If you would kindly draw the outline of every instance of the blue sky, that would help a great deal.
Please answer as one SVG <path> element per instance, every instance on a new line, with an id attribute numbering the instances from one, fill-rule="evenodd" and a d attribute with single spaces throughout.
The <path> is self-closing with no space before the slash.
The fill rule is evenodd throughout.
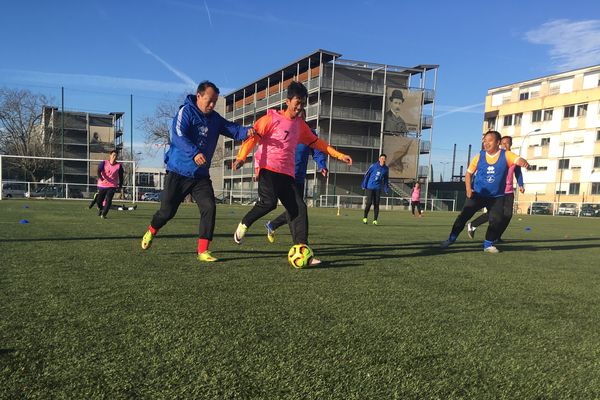
<path id="1" fill-rule="evenodd" d="M 468 143 L 477 146 L 482 129 L 483 105 L 487 89 L 556 72 L 600 63 L 600 1 L 587 0 L 571 3 L 560 1 L 427 1 L 307 1 L 301 2 L 213 0 L 150 0 L 139 2 L 125 0 L 43 1 L 10 1 L 4 2 L 0 20 L 0 86 L 16 87 L 51 95 L 60 104 L 60 87 L 65 86 L 65 108 L 98 112 L 129 111 L 130 93 L 134 96 L 134 147 L 144 149 L 144 135 L 139 126 L 139 120 L 152 112 L 159 101 L 174 101 L 202 79 L 211 79 L 226 93 L 319 48 L 341 53 L 344 58 L 397 65 L 439 64 L 433 144 L 433 170 L 449 177 L 453 143 L 457 144 L 457 165 L 466 163 Z M 163 152 L 145 153 L 143 165 L 157 165 Z"/>

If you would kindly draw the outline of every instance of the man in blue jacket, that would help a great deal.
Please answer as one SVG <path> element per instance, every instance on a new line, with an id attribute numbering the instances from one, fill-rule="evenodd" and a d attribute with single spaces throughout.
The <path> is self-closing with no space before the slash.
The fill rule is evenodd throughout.
<path id="1" fill-rule="evenodd" d="M 209 169 L 217 143 L 220 134 L 241 141 L 254 134 L 253 128 L 244 127 L 226 120 L 214 110 L 218 98 L 219 90 L 213 82 L 203 81 L 198 86 L 196 95 L 188 95 L 184 103 L 174 117 L 170 131 L 171 140 L 170 147 L 164 157 L 167 173 L 165 179 L 160 208 L 154 215 L 147 231 L 142 238 L 141 247 L 145 250 L 149 248 L 155 235 L 176 213 L 180 204 L 189 193 L 198 205 L 201 217 L 199 225 L 198 256 L 199 261 L 212 262 L 218 260 L 207 250 L 213 237 L 216 212 L 214 193 L 209 173 Z"/>
<path id="2" fill-rule="evenodd" d="M 374 205 L 374 217 L 373 224 L 378 226 L 378 220 L 380 197 L 382 186 L 386 195 L 388 194 L 389 188 L 388 184 L 389 174 L 389 169 L 386 163 L 386 154 L 381 154 L 377 162 L 373 163 L 369 168 L 365 174 L 361 185 L 362 189 L 367 191 L 366 195 L 367 199 L 362 222 L 366 224 L 371 205 Z"/>
<path id="3" fill-rule="evenodd" d="M 313 160 L 316 162 L 318 170 L 325 178 L 328 172 L 326 159 L 326 155 L 317 149 L 313 149 L 306 145 L 302 144 L 298 144 L 295 153 L 295 183 L 301 196 L 304 197 L 306 173 L 308 164 L 309 154 L 312 155 Z M 280 227 L 288 223 L 287 217 L 287 213 L 285 211 L 273 220 L 266 223 L 268 241 L 272 243 L 275 241 L 275 230 Z M 299 207 L 299 214 L 307 213 L 306 207 Z M 311 130 L 316 137 L 317 135 L 316 130 Z M 304 119 L 305 115 L 303 111 L 302 118 Z M 305 218 L 301 214 L 300 218 Z"/>

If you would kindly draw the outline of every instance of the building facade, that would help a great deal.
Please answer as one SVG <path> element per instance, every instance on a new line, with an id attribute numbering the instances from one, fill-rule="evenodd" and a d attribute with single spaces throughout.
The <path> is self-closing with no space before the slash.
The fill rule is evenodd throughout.
<path id="1" fill-rule="evenodd" d="M 388 163 L 397 173 L 392 176 L 398 183 L 427 177 L 429 169 L 435 86 L 437 75 L 437 65 L 420 65 L 411 68 L 343 59 L 340 54 L 322 50 L 318 50 L 226 95 L 224 116 L 229 120 L 246 125 L 251 125 L 271 108 L 281 109 L 285 101 L 287 87 L 291 81 L 301 82 L 308 88 L 309 96 L 306 108 L 308 125 L 317 131 L 320 137 L 353 158 L 353 166 L 348 166 L 335 160 L 328 160 L 329 174 L 327 178 L 320 177 L 313 162 L 309 163 L 305 196 L 315 199 L 321 195 L 339 195 L 362 194 L 361 185 L 362 177 L 370 164 L 376 161 L 381 152 L 388 152 Z M 233 199 L 250 199 L 257 194 L 252 157 L 248 157 L 247 163 L 239 171 L 233 171 L 231 167 L 240 145 L 227 138 L 223 144 L 223 191 Z M 215 190 L 220 188 L 215 181 Z M 399 110 L 396 116 L 392 113 Z"/>
<path id="2" fill-rule="evenodd" d="M 58 108 L 45 106 L 42 113 L 42 127 L 44 134 L 51 138 L 54 157 L 77 159 L 82 161 L 66 161 L 61 164 L 59 172 L 54 172 L 53 181 L 57 182 L 90 185 L 96 184 L 97 164 L 85 161 L 86 159 L 105 160 L 109 151 L 115 149 L 120 152 L 118 157 L 122 157 L 124 127 L 123 118 L 124 113 L 118 112 L 103 114 L 69 111 L 64 111 L 64 116 Z"/>
<path id="3" fill-rule="evenodd" d="M 526 193 L 518 195 L 518 200 L 526 203 L 535 201 L 589 203 L 600 203 L 600 65 L 596 65 L 490 89 L 486 96 L 483 132 L 493 128 L 503 135 L 513 136 L 513 151 L 527 159 L 532 166 L 524 174 Z"/>

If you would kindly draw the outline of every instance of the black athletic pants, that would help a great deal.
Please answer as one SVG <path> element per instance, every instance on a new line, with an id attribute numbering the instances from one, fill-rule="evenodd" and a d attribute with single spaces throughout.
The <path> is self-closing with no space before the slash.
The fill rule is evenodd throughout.
<path id="1" fill-rule="evenodd" d="M 276 230 L 277 229 L 282 226 L 288 223 L 287 218 L 287 212 L 284 211 L 284 212 L 274 219 L 271 222 L 272 229 Z M 296 187 L 299 193 L 303 196 L 305 186 L 303 181 L 300 185 L 298 182 L 295 182 Z M 300 207 L 299 205 L 299 212 L 301 212 Z"/>
<path id="2" fill-rule="evenodd" d="M 264 169 L 260 169 L 258 183 L 258 200 L 254 207 L 246 214 L 242 220 L 243 224 L 249 227 L 256 221 L 275 209 L 277 205 L 279 199 L 286 210 L 286 216 L 294 244 L 308 244 L 308 221 L 306 205 L 296 185 L 293 177 L 283 174 Z"/>
<path id="3" fill-rule="evenodd" d="M 106 216 L 111 207 L 113 198 L 117 188 L 98 188 L 98 192 L 94 199 L 97 206 L 100 211 L 100 215 Z"/>
<path id="4" fill-rule="evenodd" d="M 451 236 L 457 237 L 464 228 L 466 224 L 476 212 L 485 207 L 487 208 L 489 217 L 489 225 L 487 230 L 485 239 L 489 241 L 494 241 L 498 239 L 503 222 L 503 215 L 504 197 L 489 198 L 485 197 L 480 197 L 474 193 L 472 198 L 467 198 L 463 209 L 456 219 L 452 227 Z"/>
<path id="5" fill-rule="evenodd" d="M 380 199 L 380 190 L 374 189 L 376 190 L 367 189 L 366 198 L 366 204 L 364 212 L 364 218 L 367 218 L 369 212 L 372 204 L 374 211 L 374 220 L 378 219 Z"/>
<path id="6" fill-rule="evenodd" d="M 175 216 L 179 206 L 189 193 L 197 205 L 200 212 L 199 233 L 199 238 L 204 239 L 212 240 L 214 231 L 216 212 L 216 205 L 212 183 L 209 177 L 195 178 L 191 178 L 180 175 L 168 170 L 165 180 L 161 199 L 160 208 L 154 215 L 151 222 L 151 226 L 157 230 L 161 228 L 171 219 Z"/>
<path id="7" fill-rule="evenodd" d="M 504 195 L 503 212 L 503 219 L 501 227 L 498 235 L 498 239 L 500 238 L 507 228 L 511 220 L 513 215 L 514 201 L 514 193 L 508 193 Z M 473 227 L 477 227 L 487 222 L 488 222 L 489 217 L 487 212 L 482 214 L 470 223 Z"/>
<path id="8" fill-rule="evenodd" d="M 413 215 L 415 215 L 415 207 L 417 210 L 419 215 L 422 214 L 421 206 L 420 201 L 411 201 L 411 210 Z"/>

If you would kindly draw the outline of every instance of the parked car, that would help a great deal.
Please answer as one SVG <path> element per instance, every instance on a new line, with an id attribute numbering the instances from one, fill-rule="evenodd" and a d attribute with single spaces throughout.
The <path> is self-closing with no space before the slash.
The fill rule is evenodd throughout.
<path id="1" fill-rule="evenodd" d="M 4 183 L 2 186 L 2 198 L 8 198 L 25 197 L 26 189 L 26 184 L 22 183 Z"/>
<path id="2" fill-rule="evenodd" d="M 528 209 L 527 213 L 530 214 L 552 215 L 552 203 L 540 202 L 534 202 Z"/>
<path id="3" fill-rule="evenodd" d="M 600 217 L 600 204 L 583 204 L 581 207 L 580 213 L 579 215 L 583 217 Z"/>
<path id="4" fill-rule="evenodd" d="M 160 201 L 161 195 L 161 193 L 157 192 L 149 192 L 143 194 L 141 200 L 146 201 Z"/>
<path id="5" fill-rule="evenodd" d="M 577 207 L 576 203 L 560 203 L 557 211 L 557 215 L 563 215 L 576 216 L 577 214 Z"/>

